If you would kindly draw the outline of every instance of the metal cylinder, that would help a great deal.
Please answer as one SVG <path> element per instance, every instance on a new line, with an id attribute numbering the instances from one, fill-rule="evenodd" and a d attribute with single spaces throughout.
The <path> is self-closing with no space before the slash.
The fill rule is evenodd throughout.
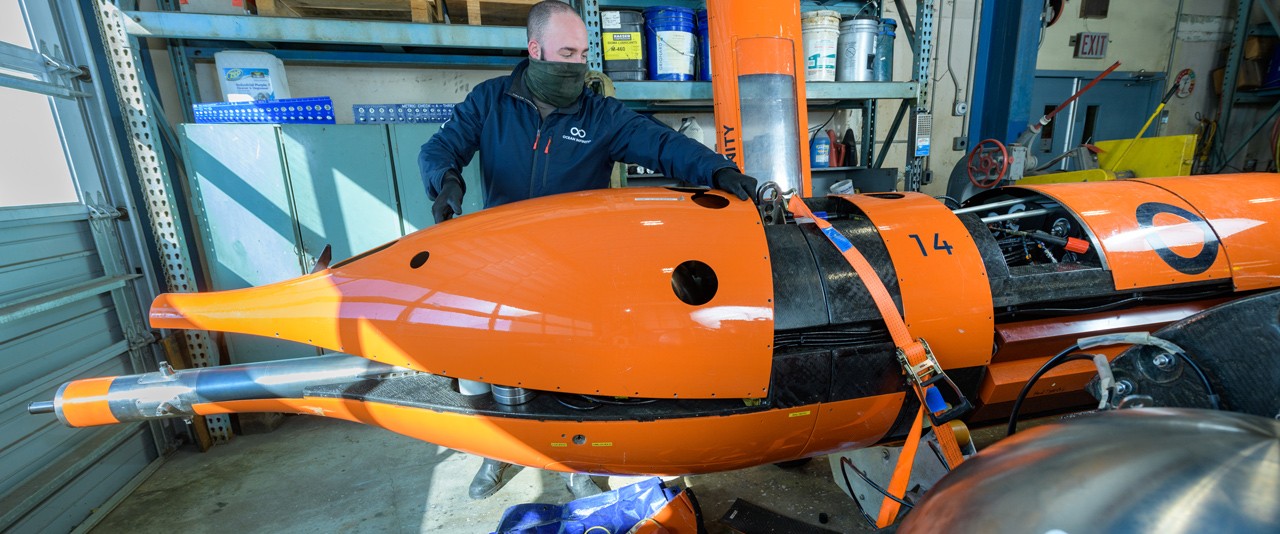
<path id="1" fill-rule="evenodd" d="M 54 401 L 36 401 L 38 402 L 33 402 L 28 405 L 28 410 L 29 414 L 39 414 L 54 413 Z"/>
<path id="2" fill-rule="evenodd" d="M 1029 210 L 981 218 L 981 221 L 985 224 L 1007 220 L 1013 220 L 1048 214 L 1050 210 L 1044 209 L 1036 209 L 1032 210 Z"/>
<path id="3" fill-rule="evenodd" d="M 515 387 L 492 385 L 491 388 L 494 399 L 500 404 L 511 406 L 527 403 L 535 397 L 538 392 L 520 387 Z"/>
<path id="4" fill-rule="evenodd" d="M 800 148 L 796 141 L 805 137 L 799 128 L 795 77 L 785 74 L 752 74 L 739 76 L 739 91 L 744 158 L 743 172 L 759 179 L 763 182 L 774 181 L 785 191 L 793 189 L 798 191 L 802 189 Z"/>
<path id="5" fill-rule="evenodd" d="M 462 379 L 458 379 L 459 392 L 464 395 L 469 396 L 481 395 L 490 393 L 491 389 L 491 385 L 485 382 Z"/>
<path id="6" fill-rule="evenodd" d="M 112 378 L 106 395 L 89 398 L 67 397 L 66 393 L 77 381 L 64 384 L 55 396 L 52 410 L 65 425 L 78 426 L 197 415 L 192 406 L 199 404 L 261 399 L 300 398 L 307 387 L 345 383 L 414 371 L 348 355 L 335 355 L 175 371 L 167 368 L 160 371 Z M 79 406 L 105 404 L 101 409 L 108 411 L 115 421 L 98 421 L 82 424 L 68 419 L 63 410 L 69 403 Z M 29 409 L 45 409 L 44 403 L 35 403 Z"/>
<path id="7" fill-rule="evenodd" d="M 1144 408 L 1098 413 L 1032 429 L 998 443 L 960 465 L 927 493 L 897 531 L 903 534 L 937 532 L 939 524 L 954 532 L 1022 533 L 1029 532 L 1280 532 L 1280 422 L 1256 416 L 1222 411 L 1167 408 Z"/>
<path id="8" fill-rule="evenodd" d="M 836 77 L 836 81 L 875 81 L 874 67 L 876 54 L 876 39 L 880 24 L 875 17 L 864 15 L 841 22 L 839 39 Z"/>

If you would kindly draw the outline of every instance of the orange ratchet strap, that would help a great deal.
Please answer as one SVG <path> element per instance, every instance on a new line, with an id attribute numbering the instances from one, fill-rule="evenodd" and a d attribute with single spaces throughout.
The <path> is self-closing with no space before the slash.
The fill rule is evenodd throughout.
<path id="1" fill-rule="evenodd" d="M 925 341 L 911 336 L 903 318 L 883 282 L 865 258 L 844 235 L 835 230 L 827 220 L 816 217 L 797 194 L 789 200 L 788 207 L 798 220 L 803 218 L 812 220 L 832 244 L 836 246 L 861 279 L 872 297 L 889 331 L 897 350 L 898 359 L 921 402 L 915 421 L 902 450 L 887 491 L 899 500 L 905 493 L 919 440 L 924 416 L 928 413 L 949 470 L 964 462 L 955 436 L 947 422 L 958 417 L 971 408 L 970 403 L 945 374 Z M 893 523 L 897 516 L 900 504 L 886 497 L 880 509 L 877 526 L 883 528 Z M 949 387 L 959 398 L 956 406 L 948 408 L 936 387 L 940 384 Z"/>

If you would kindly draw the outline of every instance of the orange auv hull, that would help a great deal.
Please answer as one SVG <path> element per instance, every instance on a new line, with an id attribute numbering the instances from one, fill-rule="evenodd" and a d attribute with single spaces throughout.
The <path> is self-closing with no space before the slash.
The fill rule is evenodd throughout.
<path id="1" fill-rule="evenodd" d="M 654 188 L 601 191 L 556 196 L 486 210 L 417 233 L 316 274 L 262 287 L 213 293 L 161 295 L 152 305 L 152 326 L 243 333 L 300 342 L 434 374 L 551 391 L 659 398 L 756 398 L 767 393 L 773 340 L 773 314 L 770 260 L 760 222 L 751 203 L 716 195 Z M 717 281 L 713 299 L 699 306 L 682 302 L 673 287 L 678 265 L 694 260 L 712 267 Z"/>

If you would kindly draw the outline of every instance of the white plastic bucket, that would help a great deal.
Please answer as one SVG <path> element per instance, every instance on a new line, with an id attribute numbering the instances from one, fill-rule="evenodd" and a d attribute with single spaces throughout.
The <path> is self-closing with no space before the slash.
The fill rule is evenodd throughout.
<path id="1" fill-rule="evenodd" d="M 840 34 L 840 13 L 832 10 L 821 10 L 804 13 L 801 18 L 803 47 L 805 57 L 806 81 L 835 81 L 838 45 Z"/>

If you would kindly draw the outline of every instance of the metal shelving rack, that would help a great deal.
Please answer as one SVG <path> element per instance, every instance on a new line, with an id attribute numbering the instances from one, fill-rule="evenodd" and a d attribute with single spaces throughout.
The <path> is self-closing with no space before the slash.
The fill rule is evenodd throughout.
<path id="1" fill-rule="evenodd" d="M 1255 4 L 1254 0 L 1237 0 L 1237 19 L 1232 34 L 1232 40 L 1225 69 L 1223 86 L 1219 104 L 1218 133 L 1227 132 L 1233 116 L 1234 107 L 1239 104 L 1272 104 L 1269 110 L 1237 145 L 1228 152 L 1226 141 L 1222 135 L 1215 136 L 1211 145 L 1209 170 L 1214 173 L 1221 172 L 1280 111 L 1280 89 L 1275 88 L 1243 92 L 1237 91 L 1236 80 L 1243 57 L 1245 41 L 1250 36 L 1276 36 L 1280 29 L 1280 19 L 1268 0 L 1258 3 L 1267 20 L 1266 24 L 1249 25 L 1249 18 Z"/>
<path id="2" fill-rule="evenodd" d="M 526 46 L 525 29 L 516 27 L 428 24 L 381 21 L 218 15 L 178 12 L 178 0 L 159 0 L 162 11 L 124 11 L 126 33 L 135 38 L 168 39 L 173 70 L 186 120 L 191 121 L 191 105 L 200 101 L 194 66 L 197 61 L 211 61 L 216 52 L 231 49 L 260 50 L 268 52 L 285 61 L 320 64 L 375 65 L 408 65 L 421 67 L 510 69 L 520 62 Z"/>
<path id="3" fill-rule="evenodd" d="M 133 38 L 168 38 L 173 68 L 186 120 L 191 121 L 190 106 L 198 100 L 194 63 L 210 59 L 217 51 L 236 48 L 266 50 L 283 60 L 307 63 L 405 65 L 448 68 L 511 68 L 520 61 L 526 45 L 524 28 L 369 21 L 192 14 L 176 12 L 178 0 L 160 0 L 161 12 L 125 11 L 125 32 Z M 861 109 L 860 168 L 880 168 L 906 116 L 911 115 L 908 129 L 913 135 L 919 127 L 927 127 L 927 98 L 935 0 L 918 1 L 914 25 L 902 0 L 894 0 L 914 57 L 911 80 L 898 82 L 827 82 L 807 84 L 806 91 L 812 109 Z M 639 111 L 687 110 L 712 107 L 710 82 L 620 82 L 616 84 L 617 96 Z M 601 70 L 599 15 L 600 8 L 620 6 L 643 9 L 652 5 L 681 5 L 700 8 L 706 3 L 701 0 L 581 0 L 577 3 L 588 24 L 589 40 L 594 43 L 588 65 Z M 885 141 L 876 143 L 877 101 L 901 100 Z M 917 190 L 923 179 L 925 158 L 910 146 L 903 169 L 908 189 Z M 832 9 L 848 15 L 861 9 L 859 5 L 835 0 L 801 0 L 802 9 Z"/>

